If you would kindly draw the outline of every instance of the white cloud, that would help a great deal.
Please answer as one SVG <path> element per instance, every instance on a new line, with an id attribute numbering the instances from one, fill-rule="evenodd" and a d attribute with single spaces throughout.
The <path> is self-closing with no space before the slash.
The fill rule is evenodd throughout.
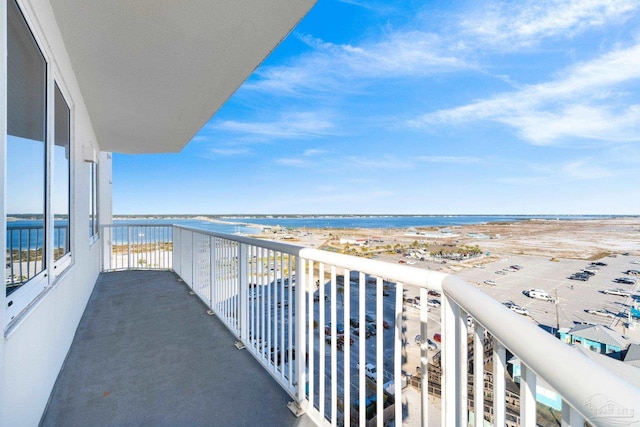
<path id="1" fill-rule="evenodd" d="M 564 77 L 549 82 L 527 86 L 518 91 L 503 94 L 460 107 L 430 113 L 408 123 L 418 127 L 440 123 L 459 123 L 477 120 L 495 121 L 513 127 L 524 139 L 536 144 L 550 144 L 563 137 L 575 137 L 601 140 L 640 141 L 640 106 L 636 104 L 623 104 L 629 94 L 625 94 L 625 85 L 640 79 L 640 44 L 628 48 L 611 52 L 593 61 L 576 65 L 561 73 Z"/>
<path id="2" fill-rule="evenodd" d="M 446 163 L 463 164 L 476 163 L 480 161 L 481 159 L 473 157 L 461 156 L 417 156 L 416 160 L 429 163 Z"/>
<path id="3" fill-rule="evenodd" d="M 231 156 L 244 155 L 251 154 L 251 151 L 247 148 L 213 148 L 209 151 L 212 153 L 221 156 Z"/>
<path id="4" fill-rule="evenodd" d="M 379 170 L 389 170 L 412 169 L 414 166 L 413 162 L 409 159 L 399 159 L 394 157 L 382 155 L 374 158 L 368 158 L 351 156 L 346 158 L 339 163 L 351 169 L 356 168 L 369 170 L 373 173 Z"/>
<path id="5" fill-rule="evenodd" d="M 301 168 L 303 167 L 307 167 L 309 164 L 308 160 L 297 157 L 295 158 L 280 158 L 274 159 L 274 163 L 279 165 L 293 167 L 297 167 Z"/>
<path id="6" fill-rule="evenodd" d="M 614 172 L 596 164 L 592 159 L 584 159 L 582 160 L 578 160 L 564 165 L 560 170 L 561 174 L 567 177 L 580 180 L 589 180 L 606 178 L 615 175 Z"/>
<path id="7" fill-rule="evenodd" d="M 592 28 L 631 18 L 633 12 L 640 8 L 640 3 L 634 0 L 567 0 L 563 1 L 543 0 L 531 0 L 522 2 L 482 2 L 476 11 L 463 15 L 460 22 L 463 33 L 471 37 L 474 43 L 485 47 L 494 46 L 509 50 L 538 43 L 541 39 L 557 36 L 573 36 Z"/>
<path id="8" fill-rule="evenodd" d="M 230 120 L 215 122 L 211 125 L 212 129 L 221 130 L 267 138 L 291 138 L 310 137 L 329 134 L 334 126 L 332 122 L 319 114 L 307 112 L 305 113 L 291 113 L 283 114 L 278 120 L 269 122 L 243 122 Z"/>
<path id="9" fill-rule="evenodd" d="M 323 149 L 308 149 L 304 151 L 303 156 L 310 157 L 321 155 L 327 153 L 328 153 L 328 151 Z"/>
<path id="10" fill-rule="evenodd" d="M 329 43 L 307 35 L 299 35 L 300 39 L 314 50 L 311 52 L 300 56 L 291 63 L 279 66 L 264 67 L 257 70 L 254 79 L 246 83 L 243 88 L 265 91 L 281 94 L 299 95 L 307 91 L 324 92 L 351 91 L 355 89 L 353 85 L 360 85 L 368 79 L 388 79 L 408 77 L 421 77 L 449 71 L 469 68 L 470 66 L 454 49 L 450 50 L 447 44 L 435 33 L 411 30 L 412 31 L 392 31 L 385 33 L 379 40 L 363 42 L 357 45 Z"/>

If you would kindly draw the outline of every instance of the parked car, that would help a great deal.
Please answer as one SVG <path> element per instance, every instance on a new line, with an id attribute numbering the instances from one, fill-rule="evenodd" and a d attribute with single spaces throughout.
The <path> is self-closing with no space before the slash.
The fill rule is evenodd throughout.
<path id="1" fill-rule="evenodd" d="M 588 313 L 599 316 L 610 318 L 616 318 L 615 314 L 612 313 L 604 309 L 597 309 L 599 310 L 593 309 L 584 310 Z"/>
<path id="2" fill-rule="evenodd" d="M 375 381 L 377 377 L 376 366 L 371 363 L 367 363 L 364 368 L 365 375 L 371 379 Z M 359 369 L 359 362 L 357 365 L 357 369 Z"/>
<path id="3" fill-rule="evenodd" d="M 638 270 L 628 270 L 624 273 L 626 274 L 636 276 L 640 276 L 640 271 Z"/>
<path id="4" fill-rule="evenodd" d="M 385 320 L 383 320 L 382 325 L 383 323 L 383 327 L 384 329 L 388 329 L 390 328 L 390 324 Z"/>
<path id="5" fill-rule="evenodd" d="M 427 305 L 431 307 L 435 307 L 436 308 L 441 306 L 440 301 L 436 299 L 430 299 L 427 301 Z"/>
<path id="6" fill-rule="evenodd" d="M 366 326 L 367 334 L 368 332 L 369 336 L 374 335 L 376 335 L 376 329 L 375 324 L 371 323 L 368 323 Z"/>
<path id="7" fill-rule="evenodd" d="M 484 283 L 485 284 L 492 286 L 496 286 L 498 284 L 493 280 L 485 280 Z"/>
<path id="8" fill-rule="evenodd" d="M 419 345 L 423 342 L 422 341 L 421 335 L 416 335 L 415 338 L 415 342 L 418 346 Z"/>
<path id="9" fill-rule="evenodd" d="M 631 278 L 621 277 L 622 278 L 617 278 L 613 280 L 613 282 L 618 283 L 633 285 L 636 283 L 636 280 Z"/>
<path id="10" fill-rule="evenodd" d="M 605 267 L 609 264 L 607 264 L 603 262 L 592 262 L 589 264 L 596 266 Z"/>
<path id="11" fill-rule="evenodd" d="M 428 293 L 429 297 L 430 296 L 440 297 L 441 295 L 442 294 L 438 291 L 434 290 L 429 290 Z"/>
<path id="12" fill-rule="evenodd" d="M 577 275 L 575 274 L 569 277 L 570 280 L 587 281 L 589 280 L 589 276 L 581 275 Z"/>
<path id="13" fill-rule="evenodd" d="M 339 349 L 343 349 L 341 348 L 343 347 L 345 342 L 344 335 L 345 334 L 342 334 L 337 336 L 337 345 Z M 354 344 L 354 340 L 351 336 L 349 340 L 350 345 L 352 345 Z"/>
<path id="14" fill-rule="evenodd" d="M 504 275 L 508 274 L 506 272 L 502 270 L 499 270 L 494 273 L 500 275 Z"/>
<path id="15" fill-rule="evenodd" d="M 433 340 L 437 343 L 441 343 L 441 334 L 439 333 L 435 333 L 433 337 Z"/>
<path id="16" fill-rule="evenodd" d="M 357 328 L 359 325 L 359 319 L 356 317 L 351 317 L 350 320 L 350 325 L 353 327 Z"/>
<path id="17" fill-rule="evenodd" d="M 640 264 L 640 260 L 633 260 L 635 261 L 631 261 L 631 264 Z"/>
<path id="18" fill-rule="evenodd" d="M 605 294 L 621 296 L 630 296 L 631 292 L 621 288 L 616 288 L 612 289 L 606 289 L 602 291 Z"/>
<path id="19" fill-rule="evenodd" d="M 529 314 L 528 310 L 512 302 L 506 302 L 502 304 L 504 305 L 511 310 L 516 313 L 522 315 L 529 316 Z"/>

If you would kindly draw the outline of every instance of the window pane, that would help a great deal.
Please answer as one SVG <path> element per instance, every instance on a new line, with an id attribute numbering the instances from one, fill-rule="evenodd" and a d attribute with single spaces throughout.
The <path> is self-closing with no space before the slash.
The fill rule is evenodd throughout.
<path id="1" fill-rule="evenodd" d="M 97 181 L 98 179 L 97 164 L 92 162 L 93 163 L 89 163 L 90 167 L 90 179 L 89 216 L 90 236 L 97 235 L 98 231 L 97 210 Z"/>
<path id="2" fill-rule="evenodd" d="M 69 204 L 70 196 L 70 110 L 56 83 L 55 90 L 55 102 L 54 106 L 55 124 L 55 143 L 53 153 L 53 157 L 52 208 L 54 216 L 54 260 L 58 259 L 70 252 L 70 223 L 69 216 L 70 208 Z"/>
<path id="3" fill-rule="evenodd" d="M 7 64 L 7 130 L 7 249 L 6 260 L 7 278 L 6 291 L 8 295 L 17 289 L 30 279 L 45 269 L 45 172 L 46 158 L 45 141 L 46 129 L 45 125 L 46 109 L 46 63 L 20 11 L 14 1 L 9 1 L 7 12 Z"/>

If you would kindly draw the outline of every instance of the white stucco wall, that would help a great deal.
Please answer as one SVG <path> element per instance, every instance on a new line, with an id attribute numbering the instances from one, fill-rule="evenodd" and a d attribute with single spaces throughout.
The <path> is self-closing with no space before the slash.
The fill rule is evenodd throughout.
<path id="1" fill-rule="evenodd" d="M 0 328 L 5 334 L 0 340 L 0 426 L 36 426 L 39 422 L 60 369 L 64 361 L 87 302 L 91 294 L 100 269 L 100 240 L 92 245 L 89 241 L 89 165 L 85 160 L 89 148 L 95 150 L 99 163 L 99 219 L 102 224 L 111 222 L 111 158 L 107 153 L 100 153 L 90 120 L 48 1 L 38 0 L 20 0 L 20 4 L 48 60 L 52 74 L 65 93 L 72 112 L 71 148 L 72 152 L 71 188 L 72 264 L 50 284 L 49 288 L 35 300 L 34 304 L 9 324 L 5 324 L 4 311 L 6 304 L 5 292 L 0 292 Z M 0 50 L 0 73 L 2 81 L 0 88 L 0 109 L 3 113 L 0 122 L 0 153 L 4 153 L 6 144 L 6 22 L 6 1 L 0 3 Z M 0 183 L 3 193 L 0 203 L 0 244 L 6 253 L 5 164 L 4 154 L 0 154 Z M 7 274 L 0 268 L 2 279 Z"/>

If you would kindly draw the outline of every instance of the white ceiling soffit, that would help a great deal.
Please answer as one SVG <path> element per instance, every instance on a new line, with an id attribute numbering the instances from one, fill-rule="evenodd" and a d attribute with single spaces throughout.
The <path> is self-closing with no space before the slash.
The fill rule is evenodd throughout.
<path id="1" fill-rule="evenodd" d="M 182 149 L 274 48 L 308 12 L 317 0 L 94 0 L 88 1 L 66 0 L 50 0 L 101 150 L 128 153 L 176 152 Z"/>

